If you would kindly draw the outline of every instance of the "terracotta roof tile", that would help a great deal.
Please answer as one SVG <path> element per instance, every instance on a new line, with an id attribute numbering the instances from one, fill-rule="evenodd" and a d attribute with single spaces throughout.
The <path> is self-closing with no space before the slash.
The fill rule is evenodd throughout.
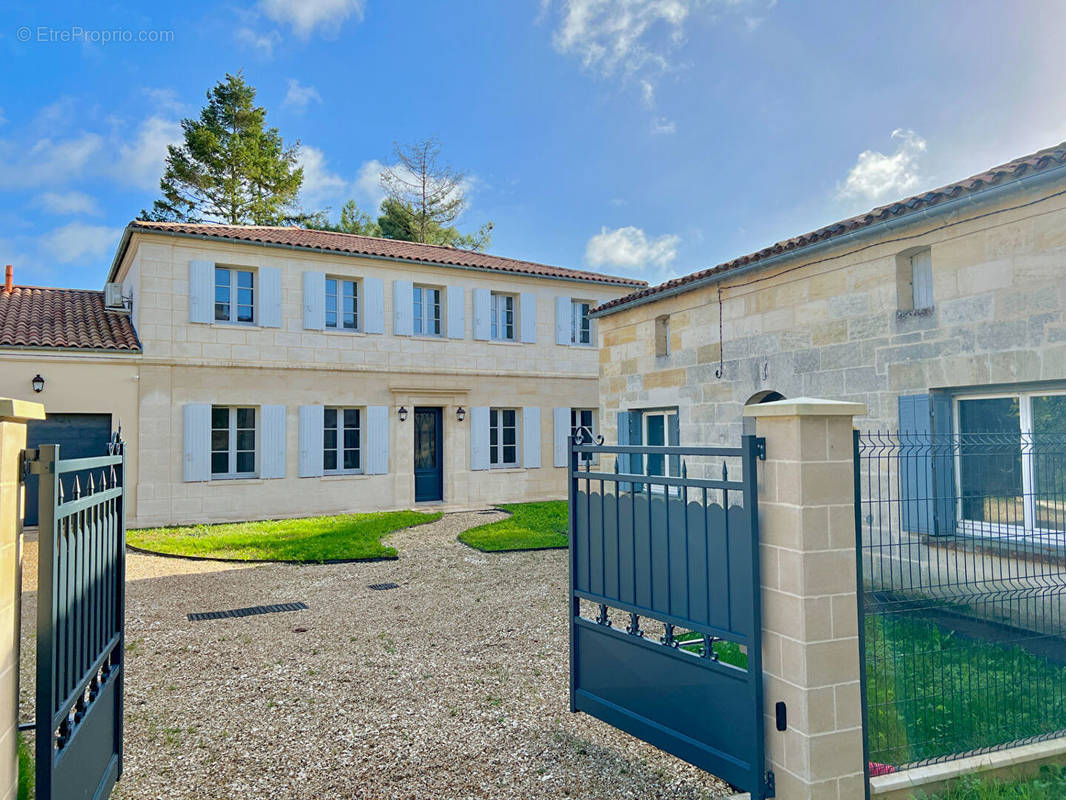
<path id="1" fill-rule="evenodd" d="M 865 228 L 884 221 L 917 213 L 943 202 L 993 186 L 1008 183 L 1026 176 L 1066 164 L 1066 142 L 1019 158 L 957 182 L 876 208 L 866 213 L 828 225 L 811 232 L 784 240 L 756 252 L 630 294 L 610 301 L 594 309 L 594 313 L 610 310 L 718 275 L 787 252 L 800 250 L 805 247 Z"/>
<path id="2" fill-rule="evenodd" d="M 140 352 L 141 346 L 128 313 L 106 310 L 104 303 L 104 294 L 98 291 L 17 286 L 7 295 L 0 287 L 0 346 L 45 347 Z"/>
<path id="3" fill-rule="evenodd" d="M 151 231 L 235 241 L 299 247 L 321 251 L 395 259 L 469 268 L 484 269 L 542 277 L 557 278 L 642 288 L 648 284 L 644 281 L 587 271 L 558 267 L 455 248 L 296 227 L 246 226 L 138 221 L 129 223 L 128 231 Z"/>

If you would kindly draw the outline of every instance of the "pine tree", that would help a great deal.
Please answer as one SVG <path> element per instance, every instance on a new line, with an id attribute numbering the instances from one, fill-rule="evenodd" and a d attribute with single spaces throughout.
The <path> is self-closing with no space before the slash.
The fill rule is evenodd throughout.
<path id="1" fill-rule="evenodd" d="M 164 176 L 159 183 L 163 198 L 155 201 L 151 212 L 143 211 L 140 218 L 167 221 L 197 222 L 210 221 L 234 224 L 277 225 L 292 220 L 303 178 L 303 169 L 297 165 L 299 142 L 286 146 L 276 128 L 264 128 L 266 109 L 254 105 L 256 90 L 245 82 L 241 74 L 227 74 L 225 79 L 207 93 L 207 102 L 198 119 L 183 119 L 184 142 L 181 146 L 169 145 Z"/>

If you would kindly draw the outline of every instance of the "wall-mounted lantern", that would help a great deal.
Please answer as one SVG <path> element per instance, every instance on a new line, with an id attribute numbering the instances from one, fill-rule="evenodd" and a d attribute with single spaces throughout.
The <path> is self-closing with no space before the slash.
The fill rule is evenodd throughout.
<path id="1" fill-rule="evenodd" d="M 40 393 L 43 391 L 45 384 L 45 380 L 38 372 L 33 378 L 31 382 L 32 388 L 35 393 Z"/>
<path id="2" fill-rule="evenodd" d="M 398 411 L 399 419 L 401 423 L 406 421 L 408 415 L 408 411 L 405 406 L 401 406 Z"/>
<path id="3" fill-rule="evenodd" d="M 458 422 L 463 422 L 465 418 L 466 414 L 466 410 L 461 406 L 459 406 L 456 411 L 456 417 Z"/>

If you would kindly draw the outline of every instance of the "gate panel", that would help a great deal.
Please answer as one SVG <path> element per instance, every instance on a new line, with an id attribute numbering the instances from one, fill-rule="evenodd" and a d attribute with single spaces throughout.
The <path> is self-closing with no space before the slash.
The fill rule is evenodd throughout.
<path id="1" fill-rule="evenodd" d="M 579 443 L 583 437 L 571 439 L 570 483 L 571 537 L 571 709 L 590 714 L 718 776 L 758 798 L 773 797 L 773 775 L 765 772 L 761 653 L 760 588 L 755 466 L 760 446 L 754 437 L 745 437 L 740 448 L 606 446 Z M 635 475 L 629 470 L 650 455 L 663 457 L 673 476 Z M 688 461 L 716 458 L 713 472 L 723 477 L 690 477 Z M 589 455 L 614 456 L 617 471 L 594 471 Z M 728 479 L 728 463 L 739 480 Z"/>
<path id="2" fill-rule="evenodd" d="M 117 436 L 107 447 L 109 456 L 61 460 L 59 445 L 41 445 L 31 466 L 40 479 L 37 643 L 36 762 L 36 797 L 40 800 L 101 800 L 108 797 L 122 770 L 122 733 L 125 573 L 124 447 Z"/>

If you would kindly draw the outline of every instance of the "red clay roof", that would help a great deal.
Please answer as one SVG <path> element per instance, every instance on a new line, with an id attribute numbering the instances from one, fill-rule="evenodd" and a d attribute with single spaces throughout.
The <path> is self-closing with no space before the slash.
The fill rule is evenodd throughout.
<path id="1" fill-rule="evenodd" d="M 15 286 L 11 294 L 6 294 L 0 287 L 0 347 L 48 347 L 116 351 L 140 352 L 141 346 L 128 313 L 106 310 L 103 295 L 100 291 Z"/>
<path id="2" fill-rule="evenodd" d="M 1066 141 L 987 170 L 960 181 L 876 208 L 868 212 L 777 243 L 761 250 L 630 294 L 607 302 L 593 310 L 597 313 L 652 298 L 656 295 L 787 252 L 793 251 L 892 219 L 907 216 L 944 202 L 994 186 L 1006 183 L 1063 165 L 1066 161 Z"/>
<path id="3" fill-rule="evenodd" d="M 541 277 L 558 278 L 631 287 L 648 286 L 644 281 L 592 272 L 551 266 L 455 248 L 296 227 L 248 226 L 137 221 L 130 222 L 127 231 L 158 232 L 245 242 L 290 246 L 343 254 L 360 255 L 478 269 L 485 269 Z"/>

